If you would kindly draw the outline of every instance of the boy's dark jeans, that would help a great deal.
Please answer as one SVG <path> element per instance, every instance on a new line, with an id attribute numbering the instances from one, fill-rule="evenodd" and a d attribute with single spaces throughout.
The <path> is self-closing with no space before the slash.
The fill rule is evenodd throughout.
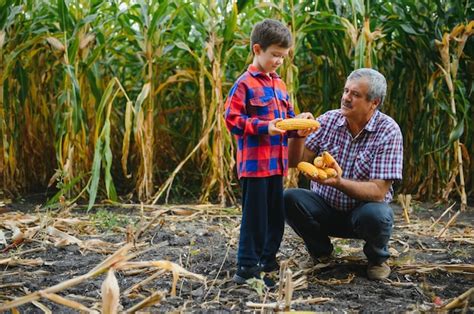
<path id="1" fill-rule="evenodd" d="M 304 241 L 311 256 L 318 257 L 330 255 L 333 249 L 329 236 L 345 238 L 365 239 L 364 252 L 370 262 L 380 264 L 389 258 L 388 244 L 393 226 L 393 211 L 388 204 L 380 202 L 366 202 L 348 212 L 339 211 L 331 207 L 319 196 L 314 192 L 304 189 L 287 189 L 284 194 L 286 221 Z"/>
<path id="2" fill-rule="evenodd" d="M 241 178 L 242 198 L 242 218 L 240 230 L 240 237 L 237 258 L 238 265 L 251 267 L 260 264 L 265 264 L 274 260 L 282 239 L 284 231 L 283 184 L 282 176 L 273 176 L 261 178 Z"/>

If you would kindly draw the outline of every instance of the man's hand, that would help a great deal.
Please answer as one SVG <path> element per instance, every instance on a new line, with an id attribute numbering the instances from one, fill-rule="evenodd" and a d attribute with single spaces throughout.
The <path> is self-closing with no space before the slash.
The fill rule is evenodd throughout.
<path id="1" fill-rule="evenodd" d="M 318 177 L 311 176 L 307 174 L 304 175 L 307 177 L 307 178 L 320 184 L 323 185 L 331 186 L 336 188 L 340 185 L 341 177 L 339 174 L 335 177 L 331 177 L 326 179 L 322 179 Z"/>
<path id="2" fill-rule="evenodd" d="M 324 179 L 322 179 L 304 174 L 307 178 L 320 184 L 330 186 L 335 188 L 349 196 L 349 197 L 363 201 L 367 201 L 380 202 L 384 201 L 385 196 L 389 190 L 392 184 L 392 180 L 387 180 L 375 179 L 367 181 L 356 181 L 340 177 L 340 176 Z"/>
<path id="3" fill-rule="evenodd" d="M 269 122 L 268 129 L 268 134 L 272 136 L 275 135 L 281 135 L 285 134 L 286 131 L 284 130 L 282 130 L 276 127 L 276 123 L 282 120 L 281 118 L 277 118 L 277 119 L 272 120 Z"/>
<path id="4" fill-rule="evenodd" d="M 309 129 L 299 130 L 297 132 L 298 136 L 303 137 L 305 137 L 310 134 L 318 130 L 316 129 L 318 128 L 307 128 Z M 309 119 L 313 119 L 314 121 L 314 116 L 309 112 L 304 112 L 299 114 L 294 118 Z"/>

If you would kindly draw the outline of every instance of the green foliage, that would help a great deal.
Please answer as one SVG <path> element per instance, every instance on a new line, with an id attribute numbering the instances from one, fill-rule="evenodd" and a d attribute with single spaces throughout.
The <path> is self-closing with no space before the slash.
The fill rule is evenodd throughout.
<path id="1" fill-rule="evenodd" d="M 255 278 L 251 278 L 246 281 L 250 288 L 257 292 L 257 294 L 261 297 L 263 296 L 266 290 L 267 289 L 263 280 L 264 279 Z"/>
<path id="2" fill-rule="evenodd" d="M 130 224 L 135 224 L 135 222 L 129 217 L 125 215 L 120 215 L 113 212 L 113 211 L 102 208 L 95 213 L 91 215 L 91 219 L 95 226 L 101 230 L 101 231 L 106 232 L 113 231 L 114 228 L 119 227 L 123 228 Z"/>
<path id="3" fill-rule="evenodd" d="M 301 111 L 310 111 L 317 115 L 338 107 L 345 78 L 355 68 L 370 64 L 388 78 L 389 90 L 383 109 L 400 124 L 404 138 L 404 177 L 400 189 L 421 198 L 440 198 L 457 189 L 452 182 L 456 162 L 452 153 L 452 144 L 459 140 L 462 144 L 467 189 L 473 192 L 474 154 L 473 124 L 474 40 L 468 38 L 459 57 L 455 54 L 455 42 L 451 45 L 450 60 L 456 67 L 457 76 L 453 79 L 455 112 L 451 105 L 451 95 L 440 67 L 442 60 L 435 42 L 461 24 L 465 25 L 474 18 L 473 1 L 433 1 L 429 0 L 371 1 L 185 1 L 151 0 L 83 1 L 62 0 L 46 1 L 0 0 L 0 178 L 3 190 L 14 194 L 47 185 L 57 168 L 60 172 L 58 193 L 50 202 L 58 202 L 60 197 L 88 197 L 90 207 L 99 199 L 117 200 L 119 196 L 131 194 L 148 202 L 160 200 L 157 190 L 175 200 L 188 198 L 225 203 L 236 203 L 235 150 L 233 140 L 223 125 L 223 104 L 229 89 L 251 60 L 249 37 L 253 25 L 264 18 L 277 18 L 288 25 L 294 37 L 294 50 L 279 72 L 288 85 L 294 105 Z M 174 171 L 184 159 L 185 164 L 177 175 Z"/>

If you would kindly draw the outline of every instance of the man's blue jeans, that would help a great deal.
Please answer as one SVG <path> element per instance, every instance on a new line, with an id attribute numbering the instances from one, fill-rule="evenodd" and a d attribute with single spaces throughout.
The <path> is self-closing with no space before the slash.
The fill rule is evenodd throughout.
<path id="1" fill-rule="evenodd" d="M 311 256 L 315 258 L 330 255 L 333 249 L 329 236 L 345 238 L 365 239 L 364 252 L 369 262 L 380 264 L 389 258 L 388 244 L 393 228 L 393 212 L 390 206 L 382 202 L 369 202 L 363 203 L 349 212 L 343 212 L 329 206 L 322 198 L 312 191 L 304 189 L 289 189 L 284 192 L 285 213 L 287 222 L 304 241 Z"/>

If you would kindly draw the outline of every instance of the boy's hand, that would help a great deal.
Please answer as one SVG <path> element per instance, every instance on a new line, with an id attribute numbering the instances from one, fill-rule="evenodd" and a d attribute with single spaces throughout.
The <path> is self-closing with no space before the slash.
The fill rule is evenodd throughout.
<path id="1" fill-rule="evenodd" d="M 299 130 L 297 132 L 298 136 L 303 137 L 305 137 L 310 134 L 318 130 L 316 129 L 318 128 L 307 128 L 309 129 Z M 314 116 L 309 112 L 304 112 L 299 114 L 294 118 L 309 119 L 313 119 L 314 121 Z"/>
<path id="2" fill-rule="evenodd" d="M 281 135 L 285 134 L 286 131 L 284 130 L 282 130 L 276 127 L 276 123 L 282 120 L 281 118 L 276 118 L 278 119 L 271 120 L 269 123 L 268 127 L 268 131 L 269 135 L 273 136 L 274 135 Z"/>

